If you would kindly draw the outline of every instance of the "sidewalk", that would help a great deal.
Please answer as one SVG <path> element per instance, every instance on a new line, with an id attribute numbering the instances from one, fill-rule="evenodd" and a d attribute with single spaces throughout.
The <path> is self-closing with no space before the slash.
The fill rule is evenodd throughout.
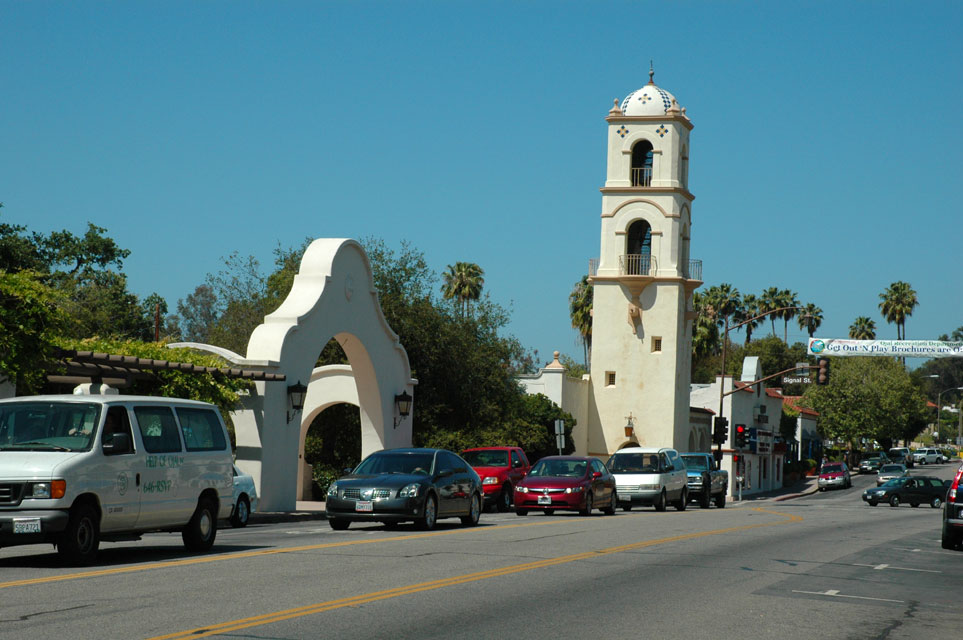
<path id="1" fill-rule="evenodd" d="M 326 520 L 325 506 L 325 502 L 299 501 L 296 504 L 296 510 L 289 512 L 255 512 L 250 515 L 249 524 L 261 524 L 295 522 Z"/>
<path id="2" fill-rule="evenodd" d="M 818 491 L 817 476 L 808 476 L 800 480 L 790 487 L 786 487 L 766 492 L 754 493 L 750 495 L 744 495 L 742 501 L 736 501 L 734 496 L 729 496 L 732 504 L 736 505 L 747 502 L 770 500 L 768 501 L 778 502 L 813 494 Z"/>

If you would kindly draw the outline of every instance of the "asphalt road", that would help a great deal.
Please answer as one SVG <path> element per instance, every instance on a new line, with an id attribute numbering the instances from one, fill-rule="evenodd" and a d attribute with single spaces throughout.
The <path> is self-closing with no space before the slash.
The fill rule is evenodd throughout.
<path id="1" fill-rule="evenodd" d="M 333 532 L 323 520 L 220 530 L 213 554 L 186 554 L 177 534 L 148 535 L 138 542 L 103 545 L 97 566 L 87 569 L 62 568 L 48 546 L 0 549 L 0 638 L 448 638 L 745 638 L 959 638 L 963 622 L 963 553 L 939 548 L 940 511 L 927 507 L 867 507 L 860 499 L 861 490 L 874 482 L 870 476 L 855 476 L 853 489 L 816 494 L 788 501 L 754 500 L 704 511 L 692 505 L 684 512 L 639 509 L 610 516 L 484 514 L 480 527 L 464 529 L 457 520 L 442 521 L 435 532 L 353 525 L 347 532 Z M 949 477 L 955 464 L 915 469 L 914 474 Z"/>

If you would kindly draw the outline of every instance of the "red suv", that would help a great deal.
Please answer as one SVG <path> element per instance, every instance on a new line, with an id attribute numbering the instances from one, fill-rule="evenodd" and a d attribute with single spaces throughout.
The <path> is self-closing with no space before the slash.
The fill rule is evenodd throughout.
<path id="1" fill-rule="evenodd" d="M 961 465 L 951 483 L 945 499 L 942 526 L 942 549 L 952 549 L 963 544 L 963 465 Z"/>
<path id="2" fill-rule="evenodd" d="M 469 463 L 482 479 L 485 506 L 494 504 L 499 511 L 507 511 L 511 508 L 514 495 L 514 487 L 529 473 L 530 465 L 524 452 L 519 447 L 500 446 L 472 448 L 462 451 L 461 456 Z"/>

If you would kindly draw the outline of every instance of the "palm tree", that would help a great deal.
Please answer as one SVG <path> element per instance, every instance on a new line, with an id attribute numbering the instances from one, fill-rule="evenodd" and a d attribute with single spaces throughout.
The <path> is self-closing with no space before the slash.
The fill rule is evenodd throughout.
<path id="1" fill-rule="evenodd" d="M 743 326 L 746 333 L 745 344 L 748 345 L 751 340 L 752 331 L 764 321 L 761 317 L 750 321 L 761 313 L 760 300 L 755 294 L 745 294 L 742 299 L 742 303 L 734 317 L 735 323 L 747 322 Z"/>
<path id="2" fill-rule="evenodd" d="M 864 340 L 874 340 L 876 337 L 876 329 L 874 321 L 868 317 L 864 316 L 856 317 L 854 322 L 849 329 L 849 336 L 851 339 Z"/>
<path id="3" fill-rule="evenodd" d="M 569 296 L 570 306 L 570 314 L 573 328 L 578 330 L 583 347 L 584 363 L 588 368 L 591 348 L 592 333 L 593 287 L 586 274 L 575 286 Z"/>
<path id="4" fill-rule="evenodd" d="M 693 305 L 696 316 L 693 326 L 692 350 L 695 357 L 701 357 L 719 351 L 721 343 L 718 327 L 716 309 L 708 302 L 706 293 L 695 292 L 693 296 Z"/>
<path id="5" fill-rule="evenodd" d="M 881 300 L 879 307 L 883 316 L 888 323 L 895 323 L 897 327 L 897 340 L 906 338 L 905 324 L 906 320 L 912 313 L 914 308 L 919 305 L 916 293 L 908 283 L 898 281 L 891 284 L 883 293 L 879 294 Z"/>
<path id="6" fill-rule="evenodd" d="M 819 328 L 823 319 L 822 310 L 813 303 L 807 303 L 804 307 L 803 314 L 799 315 L 798 322 L 799 328 L 807 331 L 810 338 L 814 336 L 815 331 Z"/>
<path id="7" fill-rule="evenodd" d="M 721 285 L 711 287 L 704 293 L 704 300 L 713 310 L 716 322 L 720 328 L 726 326 L 730 317 L 734 316 L 738 311 L 741 305 L 741 297 L 738 290 L 729 283 L 722 283 Z M 728 342 L 728 334 L 725 338 Z"/>
<path id="8" fill-rule="evenodd" d="M 798 307 L 800 303 L 797 294 L 789 289 L 780 290 L 779 297 L 780 306 L 785 308 L 778 314 L 784 321 L 784 343 L 788 346 L 788 323 L 792 318 L 796 316 L 797 312 L 794 307 Z"/>
<path id="9" fill-rule="evenodd" d="M 443 275 L 444 279 L 442 290 L 445 299 L 458 299 L 463 317 L 468 315 L 471 301 L 479 299 L 484 283 L 484 272 L 477 264 L 465 262 L 456 262 L 455 266 L 449 265 Z"/>
<path id="10" fill-rule="evenodd" d="M 760 313 L 764 313 L 772 311 L 781 307 L 781 291 L 776 287 L 769 287 L 763 291 L 760 300 Z M 775 318 L 780 314 L 771 314 L 770 317 L 772 329 L 772 334 L 775 338 Z"/>

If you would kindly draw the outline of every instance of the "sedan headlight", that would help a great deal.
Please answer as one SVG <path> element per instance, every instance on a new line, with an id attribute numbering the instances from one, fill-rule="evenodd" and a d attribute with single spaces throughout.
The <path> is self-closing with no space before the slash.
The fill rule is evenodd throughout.
<path id="1" fill-rule="evenodd" d="M 332 497 L 336 497 L 338 492 L 338 486 L 336 482 L 332 482 L 329 486 L 327 493 L 327 496 Z"/>
<path id="2" fill-rule="evenodd" d="M 490 477 L 485 477 L 482 483 L 484 485 L 492 485 L 500 483 L 498 477 L 492 476 L 488 476 Z"/>
<path id="3" fill-rule="evenodd" d="M 39 482 L 29 483 L 26 487 L 24 498 L 31 499 L 48 499 L 52 498 L 57 499 L 64 497 L 65 493 L 65 480 L 54 480 L 49 482 Z"/>
<path id="4" fill-rule="evenodd" d="M 527 493 L 529 492 L 529 488 L 525 486 L 520 486 L 516 487 L 516 490 L 521 493 Z"/>
<path id="5" fill-rule="evenodd" d="M 565 489 L 565 493 L 569 494 L 574 493 L 581 493 L 584 489 L 584 487 L 580 486 L 575 486 L 577 487 L 573 487 L 567 488 Z"/>
<path id="6" fill-rule="evenodd" d="M 417 483 L 413 483 L 406 486 L 399 490 L 398 496 L 401 498 L 409 498 L 418 496 L 421 485 Z"/>

